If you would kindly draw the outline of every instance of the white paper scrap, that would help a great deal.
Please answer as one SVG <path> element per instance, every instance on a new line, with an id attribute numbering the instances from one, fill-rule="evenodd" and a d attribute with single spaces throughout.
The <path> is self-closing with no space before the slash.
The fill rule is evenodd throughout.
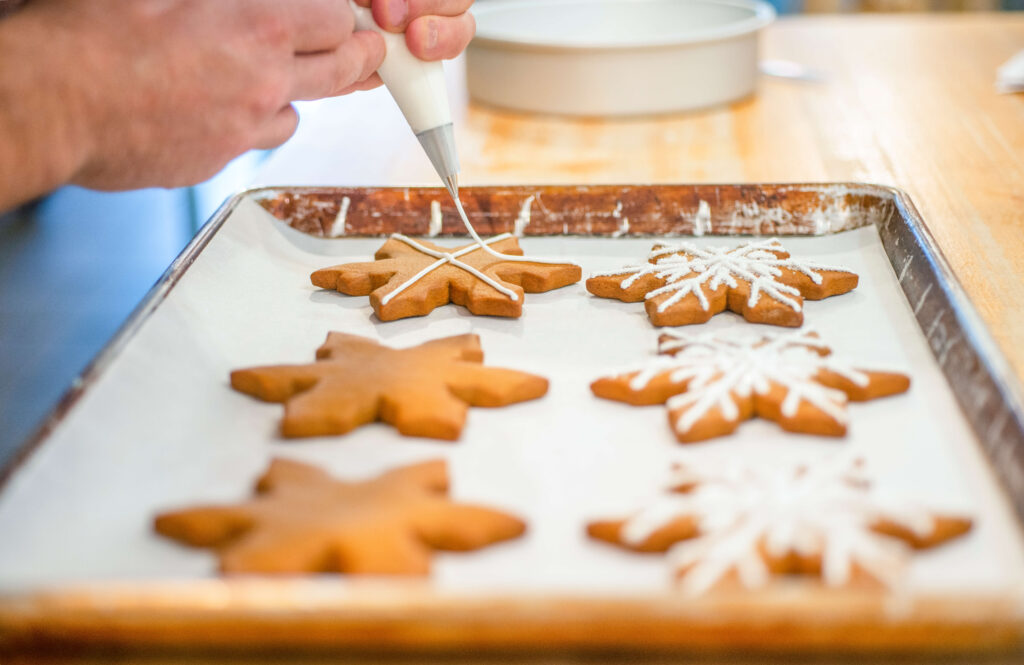
<path id="1" fill-rule="evenodd" d="M 998 69 L 997 74 L 996 87 L 999 92 L 1004 93 L 1024 92 L 1024 51 L 1020 51 Z"/>

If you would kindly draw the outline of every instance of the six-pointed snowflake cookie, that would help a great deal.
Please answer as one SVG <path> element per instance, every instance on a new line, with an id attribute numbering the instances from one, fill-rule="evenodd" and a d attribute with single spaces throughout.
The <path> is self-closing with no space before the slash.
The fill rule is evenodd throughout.
<path id="1" fill-rule="evenodd" d="M 580 267 L 572 264 L 525 258 L 516 238 L 507 232 L 480 244 L 474 243 L 454 249 L 394 233 L 377 252 L 373 262 L 344 264 L 318 270 L 312 274 L 311 281 L 317 287 L 336 290 L 351 296 L 369 295 L 371 304 L 378 318 L 387 321 L 428 314 L 436 308 L 450 302 L 464 306 L 473 314 L 512 317 L 521 316 L 524 292 L 535 293 L 545 292 L 578 282 L 582 275 Z"/>
<path id="2" fill-rule="evenodd" d="M 363 482 L 346 482 L 335 479 L 316 467 L 276 458 L 256 485 L 254 499 L 235 505 L 196 507 L 160 515 L 154 520 L 157 533 L 189 545 L 217 549 L 221 572 L 274 574 L 339 572 L 353 574 L 426 574 L 429 570 L 432 550 L 470 551 L 522 535 L 526 524 L 512 515 L 480 506 L 453 502 L 447 495 L 449 485 L 445 461 L 433 461 L 400 468 Z"/>
<path id="3" fill-rule="evenodd" d="M 677 326 L 707 322 L 715 315 L 727 309 L 742 315 L 747 321 L 791 327 L 803 325 L 803 299 L 817 300 L 851 291 L 858 285 L 858 275 L 841 268 L 790 257 L 777 239 L 765 239 L 748 242 L 734 248 L 718 247 L 700 247 L 688 242 L 655 245 L 645 263 L 597 273 L 587 280 L 586 287 L 594 295 L 629 302 L 645 301 L 645 308 L 652 323 L 657 326 Z"/>
<path id="4" fill-rule="evenodd" d="M 972 525 L 971 519 L 957 514 L 937 512 L 905 497 L 879 492 L 868 477 L 860 460 L 837 456 L 815 465 L 745 465 L 738 463 L 699 466 L 694 464 L 677 467 L 666 494 L 626 519 L 591 522 L 586 530 L 593 538 L 639 552 L 667 552 L 686 592 L 697 595 L 728 582 L 752 589 L 765 586 L 773 575 L 797 574 L 818 577 L 826 586 L 841 587 L 869 582 L 890 587 L 898 585 L 911 551 L 933 547 L 966 533 Z"/>
<path id="5" fill-rule="evenodd" d="M 498 407 L 539 398 L 547 392 L 548 382 L 545 378 L 515 370 L 483 366 L 483 353 L 478 336 L 471 334 L 442 338 L 404 349 L 386 347 L 373 340 L 332 331 L 316 354 L 317 361 L 310 364 L 248 368 L 231 372 L 231 386 L 237 390 L 266 401 L 286 403 L 281 432 L 284 437 L 298 437 L 343 434 L 359 426 L 379 420 L 393 424 L 402 434 L 452 440 L 460 435 L 470 406 Z"/>
<path id="6" fill-rule="evenodd" d="M 676 332 L 660 337 L 659 354 L 635 370 L 595 381 L 591 386 L 594 395 L 639 406 L 667 404 L 670 425 L 681 443 L 701 441 L 733 432 L 740 423 L 755 416 L 775 421 L 787 431 L 834 436 L 846 435 L 846 401 L 864 401 L 905 392 L 911 380 L 903 374 L 857 369 L 835 358 L 814 332 L 780 334 L 714 333 L 689 334 Z"/>

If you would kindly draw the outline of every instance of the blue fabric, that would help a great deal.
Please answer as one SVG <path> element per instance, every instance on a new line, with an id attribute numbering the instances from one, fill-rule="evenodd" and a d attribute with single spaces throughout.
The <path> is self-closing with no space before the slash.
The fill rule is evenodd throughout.
<path id="1" fill-rule="evenodd" d="M 779 14 L 783 14 L 798 13 L 802 12 L 804 8 L 804 4 L 803 0 L 768 0 L 775 8 Z M 1006 1 L 1024 1 L 1024 0 L 1003 0 Z"/>

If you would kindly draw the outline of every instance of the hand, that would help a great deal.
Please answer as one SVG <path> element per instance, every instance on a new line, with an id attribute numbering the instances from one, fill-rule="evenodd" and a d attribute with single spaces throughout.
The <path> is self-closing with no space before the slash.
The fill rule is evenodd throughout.
<path id="1" fill-rule="evenodd" d="M 466 48 L 475 33 L 475 20 L 469 10 L 473 0 L 355 0 L 358 5 L 372 8 L 375 21 L 383 28 L 391 32 L 404 32 L 409 49 L 417 58 L 430 61 L 454 58 Z M 352 89 L 368 89 L 381 84 L 379 77 L 375 75 L 357 85 Z"/>
<path id="2" fill-rule="evenodd" d="M 384 55 L 383 39 L 373 32 L 353 32 L 354 17 L 346 0 L 36 0 L 0 24 L 0 46 L 21 45 L 13 49 L 37 91 L 45 91 L 65 113 L 61 125 L 72 138 L 76 162 L 67 178 L 81 185 L 103 189 L 185 185 L 203 181 L 247 149 L 275 147 L 291 137 L 299 119 L 290 102 L 336 95 L 357 87 L 376 71 Z M 29 112 L 7 124 L 50 123 L 62 120 L 57 108 L 37 118 Z M 59 140 L 52 134 L 38 147 L 44 151 Z M 9 56 L 9 49 L 0 49 L 0 60 Z"/>

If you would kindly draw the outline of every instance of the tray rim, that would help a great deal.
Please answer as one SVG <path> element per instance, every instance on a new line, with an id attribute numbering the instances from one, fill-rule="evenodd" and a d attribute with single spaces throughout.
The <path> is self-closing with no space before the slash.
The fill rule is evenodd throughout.
<path id="1" fill-rule="evenodd" d="M 283 192 L 308 193 L 344 189 L 390 190 L 441 188 L 393 186 L 260 186 L 246 188 L 227 198 L 158 279 L 115 334 L 73 382 L 33 435 L 0 467 L 0 494 L 17 472 L 48 439 L 91 386 L 96 382 L 170 293 L 242 201 Z M 601 184 L 613 187 L 763 187 L 820 189 L 842 187 L 887 199 L 895 206 L 890 219 L 897 218 L 913 236 L 939 279 L 966 342 L 975 351 L 1013 421 L 1024 424 L 1024 401 L 1020 378 L 1013 371 L 927 227 L 908 193 L 894 187 L 857 182 L 787 183 L 717 183 Z M 160 585 L 145 580 L 126 592 L 117 583 L 109 593 L 92 586 L 93 592 L 52 591 L 0 594 L 0 648 L 5 644 L 5 633 L 11 633 L 8 621 L 37 602 L 56 610 L 73 606 L 100 623 L 111 609 L 132 611 L 130 600 L 145 597 L 145 589 Z M 1014 607 L 1013 618 L 1001 623 L 986 619 L 998 640 L 980 643 L 1007 646 L 1024 644 L 1024 588 L 1012 588 L 1004 596 L 986 595 L 989 600 Z M 1024 525 L 1024 496 L 1015 496 L 990 450 L 982 446 L 982 450 L 1015 510 L 1018 523 Z M 246 601 L 221 607 L 243 621 L 266 618 L 266 613 Z M 556 604 L 574 602 L 571 594 L 554 593 L 544 597 Z M 980 632 L 987 623 L 964 621 L 960 630 Z M 488 185 L 516 189 L 560 187 L 552 184 L 526 185 Z M 226 588 L 243 588 L 248 582 L 241 580 L 222 580 L 218 583 Z M 869 639 L 847 645 L 859 650 L 879 647 Z M 189 580 L 185 585 L 204 586 L 209 580 Z M 269 588 L 295 581 L 264 582 Z M 962 641 L 964 646 L 978 646 L 969 636 Z M 902 285 L 902 275 L 890 258 L 890 262 Z M 821 235 L 839 234 L 842 230 L 828 230 Z M 710 234 L 706 237 L 732 237 L 726 234 Z M 938 352 L 928 339 L 933 355 Z M 637 595 L 623 597 L 635 602 Z M 890 641 L 885 648 L 899 647 Z M 374 237 L 365 234 L 348 237 Z M 78 585 L 83 591 L 90 585 Z"/>

